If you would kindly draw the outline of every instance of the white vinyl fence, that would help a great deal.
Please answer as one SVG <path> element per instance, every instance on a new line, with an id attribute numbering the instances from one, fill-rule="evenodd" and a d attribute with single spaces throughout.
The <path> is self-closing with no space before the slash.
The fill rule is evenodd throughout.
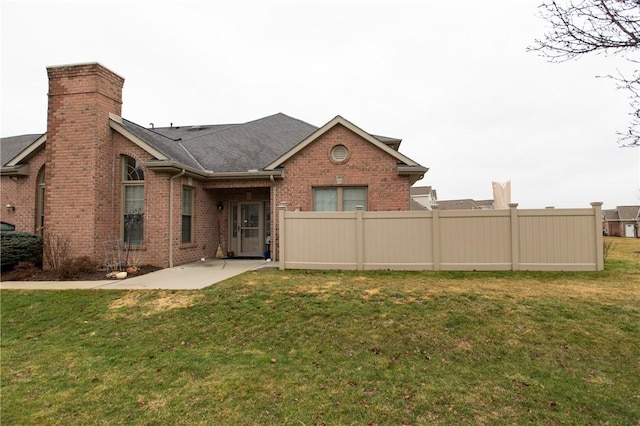
<path id="1" fill-rule="evenodd" d="M 359 208 L 354 212 L 289 212 L 284 205 L 279 207 L 279 260 L 281 269 L 329 269 L 362 270 L 386 269 L 403 270 L 536 270 L 559 271 L 601 271 L 604 267 L 601 224 L 601 203 L 591 203 L 592 208 L 578 209 L 517 209 L 517 204 L 510 204 L 507 210 L 439 210 L 436 205 L 432 211 L 368 212 Z"/>

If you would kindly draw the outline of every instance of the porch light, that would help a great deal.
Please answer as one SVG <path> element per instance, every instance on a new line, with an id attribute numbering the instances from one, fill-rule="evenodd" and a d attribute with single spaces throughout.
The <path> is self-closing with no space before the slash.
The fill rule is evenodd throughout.
<path id="1" fill-rule="evenodd" d="M 217 209 L 220 211 L 222 211 L 224 207 L 222 200 L 221 202 L 220 200 L 217 204 Z"/>
<path id="2" fill-rule="evenodd" d="M 9 203 L 6 206 L 7 212 L 14 212 L 15 210 L 15 206 L 13 204 Z"/>

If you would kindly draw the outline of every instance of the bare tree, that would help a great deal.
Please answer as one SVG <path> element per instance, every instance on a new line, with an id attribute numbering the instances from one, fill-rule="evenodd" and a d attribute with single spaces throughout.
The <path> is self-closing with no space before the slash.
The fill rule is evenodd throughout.
<path id="1" fill-rule="evenodd" d="M 638 49 L 640 49 L 640 0 L 568 0 L 562 4 L 556 1 L 546 2 L 539 7 L 541 17 L 551 24 L 551 30 L 541 39 L 536 39 L 533 45 L 527 50 L 539 52 L 551 62 L 561 62 L 577 58 L 590 53 L 621 56 L 634 64 L 638 64 Z M 619 88 L 628 91 L 632 110 L 628 131 L 618 133 L 622 146 L 640 146 L 640 72 L 636 70 L 629 76 L 618 71 L 615 75 L 606 76 L 615 80 Z"/>

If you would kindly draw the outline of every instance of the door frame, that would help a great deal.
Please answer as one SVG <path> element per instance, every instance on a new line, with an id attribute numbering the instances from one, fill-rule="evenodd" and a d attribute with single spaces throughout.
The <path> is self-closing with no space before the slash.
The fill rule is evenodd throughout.
<path id="1" fill-rule="evenodd" d="M 235 201 L 230 204 L 228 221 L 229 225 L 229 235 L 230 251 L 234 252 L 235 256 L 242 257 L 263 257 L 264 253 L 265 242 L 264 238 L 265 234 L 265 219 L 264 215 L 265 201 Z M 259 217 L 258 220 L 258 250 L 254 252 L 241 252 L 242 246 L 242 237 L 241 214 L 243 205 L 257 205 Z"/>

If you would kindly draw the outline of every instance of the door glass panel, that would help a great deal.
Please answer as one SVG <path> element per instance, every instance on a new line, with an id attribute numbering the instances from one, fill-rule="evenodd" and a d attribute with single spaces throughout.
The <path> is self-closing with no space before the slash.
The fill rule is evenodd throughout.
<path id="1" fill-rule="evenodd" d="M 237 238 L 237 232 L 239 227 L 238 220 L 238 209 L 236 204 L 234 204 L 232 208 L 232 238 Z"/>
<path id="2" fill-rule="evenodd" d="M 261 243 L 261 236 L 260 219 L 262 204 L 260 203 L 248 203 L 240 205 L 240 244 L 239 255 L 250 256 L 262 256 Z"/>
<path id="3" fill-rule="evenodd" d="M 243 204 L 241 207 L 241 215 L 242 227 L 248 227 L 255 228 L 259 227 L 259 220 L 260 206 L 256 204 Z"/>

